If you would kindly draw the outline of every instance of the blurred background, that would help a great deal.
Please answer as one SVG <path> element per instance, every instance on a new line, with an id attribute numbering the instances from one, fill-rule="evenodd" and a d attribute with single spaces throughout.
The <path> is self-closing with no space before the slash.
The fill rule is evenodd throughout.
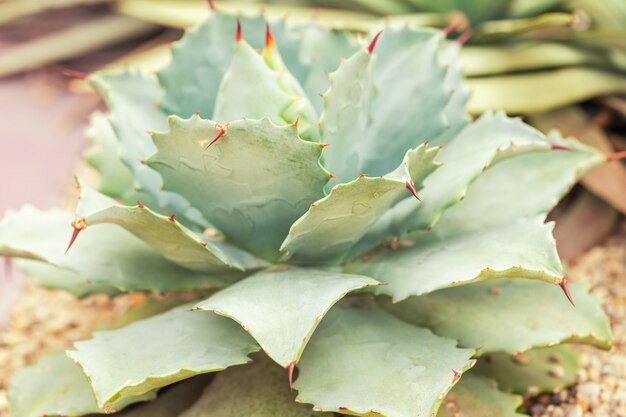
<path id="1" fill-rule="evenodd" d="M 0 218 L 6 210 L 28 203 L 44 208 L 59 205 L 70 206 L 74 173 L 98 181 L 88 167 L 78 160 L 90 145 L 84 134 L 90 112 L 104 107 L 83 78 L 94 70 L 132 67 L 155 72 L 169 60 L 171 43 L 207 14 L 211 6 L 227 12 L 256 13 L 261 7 L 272 20 L 287 17 L 293 24 L 313 19 L 330 28 L 364 31 L 390 21 L 442 29 L 450 39 L 461 45 L 461 62 L 471 95 L 468 111 L 473 114 L 500 108 L 519 116 L 543 131 L 556 128 L 608 153 L 626 151 L 626 0 L 305 0 L 250 2 L 187 0 L 0 0 Z M 620 217 L 626 213 L 626 171 L 622 162 L 613 162 L 589 174 L 552 214 L 560 220 L 556 235 L 562 257 L 568 261 L 598 243 L 614 230 Z M 0 292 L 0 325 L 20 285 L 17 273 L 8 266 L 0 270 L 6 284 Z"/>

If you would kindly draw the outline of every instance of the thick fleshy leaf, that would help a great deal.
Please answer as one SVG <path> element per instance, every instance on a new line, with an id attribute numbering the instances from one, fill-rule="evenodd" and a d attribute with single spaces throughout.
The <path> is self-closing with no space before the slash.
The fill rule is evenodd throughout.
<path id="1" fill-rule="evenodd" d="M 312 203 L 322 197 L 324 186 L 330 175 L 318 164 L 322 149 L 319 144 L 302 141 L 297 134 L 297 128 L 293 126 L 276 126 L 268 120 L 243 120 L 233 121 L 223 128 L 210 121 L 194 116 L 186 121 L 175 117 L 168 118 L 171 131 L 154 135 L 154 140 L 160 151 L 149 160 L 150 165 L 162 174 L 167 188 L 176 190 L 190 200 L 230 241 L 259 255 L 270 258 L 276 256 L 275 252 L 287 234 L 290 226 Z M 216 134 L 216 128 L 223 133 L 222 137 L 207 149 L 202 149 Z"/>
<path id="2" fill-rule="evenodd" d="M 340 263 L 369 228 L 396 203 L 412 192 L 420 189 L 425 178 L 439 166 L 434 160 L 440 148 L 429 148 L 425 144 L 407 152 L 401 165 L 393 172 L 383 177 L 361 177 L 349 183 L 335 186 L 328 196 L 314 203 L 304 215 L 294 223 L 281 247 L 294 261 L 310 264 L 327 264 Z"/>
<path id="3" fill-rule="evenodd" d="M 222 370 L 230 366 L 247 363 L 249 359 L 247 355 L 258 350 L 258 346 L 237 324 L 226 318 L 213 314 L 188 311 L 191 305 L 186 305 L 148 319 L 138 321 L 120 329 L 96 332 L 92 339 L 75 343 L 74 349 L 67 352 L 83 369 L 91 382 L 98 404 L 103 407 L 127 398 L 137 396 L 195 375 Z"/>
<path id="4" fill-rule="evenodd" d="M 515 412 L 522 405 L 522 398 L 518 396 L 505 393 L 499 390 L 496 381 L 476 374 L 473 368 L 470 372 L 466 373 L 447 395 L 440 408 L 437 417 L 520 417 L 525 415 Z"/>
<path id="5" fill-rule="evenodd" d="M 346 272 L 361 274 L 374 277 L 387 284 L 374 289 L 376 293 L 390 295 L 397 302 L 405 299 L 410 296 L 426 294 L 439 289 L 461 284 L 499 278 L 525 278 L 560 284 L 564 274 L 552 235 L 553 225 L 544 223 L 544 214 L 532 218 L 519 220 L 507 225 L 482 231 L 454 236 L 442 236 L 435 232 L 427 233 L 406 243 L 409 247 L 382 249 L 350 264 L 345 268 Z"/>
<path id="6" fill-rule="evenodd" d="M 603 155 L 597 151 L 574 140 L 564 140 L 554 133 L 546 137 L 551 145 L 560 146 L 570 150 L 555 150 L 548 152 L 539 152 L 526 154 L 502 161 L 489 169 L 474 182 L 461 202 L 445 211 L 435 229 L 442 234 L 449 235 L 484 230 L 512 222 L 520 218 L 533 216 L 549 212 L 584 174 L 604 161 Z"/>
<path id="7" fill-rule="evenodd" d="M 232 318 L 239 323 L 252 335 L 271 358 L 283 367 L 293 366 L 299 359 L 315 329 L 329 309 L 349 292 L 379 283 L 365 276 L 350 275 L 315 269 L 289 268 L 287 269 L 270 270 L 249 277 L 219 292 L 196 305 L 196 309 L 213 311 L 218 314 Z"/>
<path id="8" fill-rule="evenodd" d="M 313 412 L 309 407 L 294 402 L 294 395 L 290 392 L 285 371 L 261 355 L 254 355 L 254 362 L 248 365 L 232 368 L 218 374 L 199 400 L 179 417 L 239 417 L 243 416 L 266 417 L 331 417 L 333 414 L 321 414 Z"/>
<path id="9" fill-rule="evenodd" d="M 552 392 L 557 389 L 572 385 L 576 380 L 576 373 L 580 366 L 577 353 L 565 345 L 531 350 L 523 353 L 519 353 L 512 356 L 504 353 L 490 353 L 481 357 L 472 373 L 495 379 L 502 390 L 525 395 L 538 392 Z"/>
<path id="10" fill-rule="evenodd" d="M 435 138 L 447 128 L 444 111 L 450 99 L 451 90 L 445 86 L 446 68 L 439 62 L 438 53 L 444 37 L 438 32 L 408 29 L 398 30 L 388 27 L 382 34 L 372 54 L 368 49 L 362 49 L 343 62 L 331 76 L 331 85 L 324 97 L 324 113 L 321 120 L 322 141 L 331 144 L 331 148 L 324 158 L 325 164 L 338 178 L 338 182 L 350 181 L 361 174 L 376 176 L 390 172 L 400 161 L 406 150 L 425 140 Z M 405 102 L 411 102 L 411 112 L 406 109 Z M 417 72 L 421 77 L 414 77 Z"/>
<path id="11" fill-rule="evenodd" d="M 166 388 L 162 390 L 154 401 L 127 409 L 115 416 L 118 417 L 179 417 L 181 413 L 188 409 L 199 399 L 202 394 L 204 389 L 208 386 L 212 379 L 212 375 L 199 375 Z"/>
<path id="12" fill-rule="evenodd" d="M 90 81 L 94 87 L 106 101 L 110 114 L 109 119 L 118 141 L 120 157 L 132 172 L 137 190 L 148 194 L 154 198 L 159 207 L 152 207 L 157 210 L 164 208 L 174 213 L 178 213 L 180 218 L 185 217 L 195 224 L 207 225 L 198 211 L 190 207 L 188 202 L 176 192 L 163 190 L 163 181 L 158 173 L 142 162 L 155 152 L 156 148 L 150 139 L 148 132 L 160 130 L 166 128 L 166 116 L 154 105 L 162 93 L 155 79 L 144 74 L 133 72 L 122 72 L 120 73 L 100 73 L 90 76 Z"/>
<path id="13" fill-rule="evenodd" d="M 170 261 L 189 269 L 214 273 L 224 273 L 232 268 L 242 270 L 253 269 L 261 266 L 262 262 L 257 260 L 251 255 L 223 241 L 208 238 L 202 235 L 194 233 L 173 218 L 157 214 L 145 206 L 120 206 L 113 200 L 96 192 L 80 182 L 81 194 L 77 208 L 76 216 L 84 221 L 87 226 L 93 226 L 101 224 L 117 224 L 148 244 Z"/>
<path id="14" fill-rule="evenodd" d="M 145 243 L 125 230 L 115 225 L 102 225 L 97 228 L 83 230 L 70 250 L 65 253 L 72 231 L 73 215 L 59 210 L 40 211 L 30 206 L 26 206 L 18 212 L 9 212 L 0 223 L 0 255 L 25 258 L 52 265 L 51 268 L 37 267 L 31 262 L 26 269 L 32 269 L 38 274 L 37 281 L 49 286 L 58 285 L 62 288 L 66 288 L 74 282 L 79 284 L 75 291 L 81 295 L 103 291 L 108 294 L 125 291 L 140 290 L 163 292 L 177 290 L 222 288 L 237 277 L 233 273 L 212 275 L 187 269 L 170 262 Z M 68 282 L 63 281 L 67 276 L 73 280 Z"/>
<path id="15" fill-rule="evenodd" d="M 132 201 L 137 193 L 134 189 L 132 173 L 129 169 L 122 161 L 119 155 L 119 148 L 116 135 L 107 118 L 104 114 L 97 112 L 91 116 L 90 125 L 86 133 L 91 142 L 91 147 L 87 149 L 84 156 L 87 162 L 100 173 L 100 183 L 98 188 L 100 192 L 109 196 L 117 198 L 127 202 Z"/>
<path id="16" fill-rule="evenodd" d="M 217 93 L 215 108 L 212 119 L 220 123 L 225 123 L 242 118 L 255 119 L 269 118 L 275 124 L 282 124 L 286 122 L 281 116 L 292 100 L 286 91 L 281 86 L 279 73 L 268 66 L 261 55 L 256 51 L 242 38 L 235 42 L 231 64 L 225 73 Z"/>
<path id="17" fill-rule="evenodd" d="M 185 37 L 174 45 L 172 49 L 173 58 L 170 64 L 158 73 L 159 80 L 165 91 L 161 106 L 166 114 L 172 114 L 185 118 L 190 117 L 197 112 L 207 119 L 213 117 L 217 92 L 223 77 L 231 63 L 236 30 L 236 18 L 240 19 L 243 37 L 256 49 L 262 49 L 265 39 L 266 19 L 262 16 L 241 16 L 212 12 L 202 23 L 187 32 Z M 273 34 L 282 52 L 287 67 L 297 76 L 302 70 L 299 54 L 299 37 L 286 30 L 284 21 L 276 21 L 271 24 Z"/>
<path id="18" fill-rule="evenodd" d="M 314 410 L 339 412 L 345 414 L 368 416 L 375 414 L 390 417 L 429 417 L 436 412 L 444 396 L 457 381 L 460 375 L 474 363 L 470 358 L 475 351 L 455 348 L 455 342 L 435 336 L 428 330 L 411 326 L 376 308 L 362 307 L 345 308 L 337 305 L 322 323 L 309 344 L 299 364 L 299 376 L 293 386 L 300 392 L 296 401 L 314 404 Z"/>
<path id="19" fill-rule="evenodd" d="M 446 210 L 462 201 L 471 189 L 470 185 L 486 171 L 506 159 L 528 153 L 536 153 L 549 150 L 551 145 L 542 134 L 517 119 L 508 118 L 502 113 L 487 113 L 464 129 L 441 150 L 436 160 L 444 164 L 424 181 L 424 187 L 421 193 L 422 203 L 418 204 L 410 199 L 406 199 L 398 204 L 381 218 L 368 232 L 355 247 L 352 254 L 356 256 L 374 248 L 382 242 L 393 237 L 404 236 L 409 232 L 427 230 L 433 227 Z"/>
<path id="20" fill-rule="evenodd" d="M 43 358 L 35 365 L 20 369 L 9 381 L 8 396 L 11 407 L 12 416 L 21 417 L 34 417 L 57 416 L 72 417 L 95 413 L 99 414 L 115 412 L 134 402 L 145 401 L 155 397 L 155 392 L 150 392 L 140 397 L 130 398 L 102 409 L 97 404 L 87 378 L 78 365 L 63 353 L 56 353 Z"/>
<path id="21" fill-rule="evenodd" d="M 511 279 L 460 286 L 437 291 L 431 294 L 411 298 L 396 304 L 385 301 L 385 308 L 397 316 L 413 324 L 431 328 L 438 335 L 455 339 L 464 347 L 480 348 L 481 353 L 498 351 L 511 352 L 522 352 L 532 348 L 570 342 L 586 343 L 607 349 L 611 346 L 612 336 L 608 320 L 601 308 L 600 299 L 587 293 L 587 286 L 582 284 L 570 284 L 570 290 L 576 305 L 575 309 L 563 295 L 560 288 L 539 281 L 520 279 Z"/>

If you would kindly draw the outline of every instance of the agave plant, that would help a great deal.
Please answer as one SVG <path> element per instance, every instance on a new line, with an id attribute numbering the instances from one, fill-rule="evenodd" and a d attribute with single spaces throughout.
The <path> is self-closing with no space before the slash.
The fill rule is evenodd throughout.
<path id="1" fill-rule="evenodd" d="M 204 298 L 114 330 L 98 331 L 93 337 L 17 373 L 11 382 L 9 395 L 14 416 L 75 415 L 116 412 L 131 404 L 159 397 L 149 405 L 128 408 L 129 413 L 170 416 L 306 416 L 329 413 L 369 416 L 418 417 L 435 415 L 449 390 L 455 406 L 493 415 L 515 415 L 519 399 L 499 391 L 491 378 L 508 372 L 485 363 L 461 378 L 482 357 L 523 352 L 575 341 L 608 349 L 612 340 L 607 319 L 584 284 L 568 284 L 545 216 L 582 174 L 606 159 L 595 150 L 555 134 L 546 136 L 504 113 L 488 113 L 471 122 L 463 109 L 468 96 L 456 62 L 457 47 L 439 31 L 389 27 L 364 39 L 310 25 L 291 27 L 283 21 L 268 24 L 262 16 L 236 18 L 214 12 L 173 47 L 171 64 L 154 76 L 136 72 L 93 74 L 89 79 L 108 103 L 109 115 L 95 114 L 90 132 L 94 145 L 87 159 L 103 174 L 99 192 L 80 182 L 81 195 L 75 214 L 27 208 L 8 214 L 0 226 L 0 254 L 12 257 L 40 285 L 65 289 L 79 296 L 97 293 L 192 290 Z M 513 381 L 516 393 L 541 382 L 526 378 Z M 576 309 L 560 294 L 559 285 L 576 305 Z M 198 377 L 220 371 L 214 378 Z"/>

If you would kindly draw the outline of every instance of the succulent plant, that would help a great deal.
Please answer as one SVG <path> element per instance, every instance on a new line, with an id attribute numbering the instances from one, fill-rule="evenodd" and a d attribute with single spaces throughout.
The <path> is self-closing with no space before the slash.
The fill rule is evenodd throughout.
<path id="1" fill-rule="evenodd" d="M 202 299 L 113 330 L 100 331 L 71 349 L 18 372 L 9 385 L 14 416 L 75 415 L 116 412 L 129 404 L 158 398 L 144 407 L 130 406 L 126 414 L 175 416 L 307 416 L 328 413 L 368 416 L 417 417 L 434 415 L 450 389 L 462 378 L 451 394 L 455 406 L 489 410 L 494 415 L 515 415 L 518 398 L 498 390 L 489 365 L 461 378 L 484 354 L 506 355 L 575 341 L 608 349 L 612 340 L 608 321 L 584 284 L 568 284 L 545 216 L 581 175 L 606 158 L 574 140 L 543 134 L 504 113 L 488 113 L 472 122 L 463 110 L 468 94 L 456 63 L 457 46 L 438 31 L 390 27 L 365 39 L 311 25 L 292 27 L 283 21 L 267 23 L 262 16 L 236 18 L 215 12 L 172 47 L 173 61 L 156 76 L 135 72 L 93 74 L 89 79 L 108 104 L 109 115 L 95 114 L 89 134 L 94 144 L 88 159 L 103 175 L 99 192 L 79 182 L 81 195 L 75 214 L 27 208 L 8 214 L 0 225 L 0 254 L 12 257 L 36 282 L 83 296 L 96 293 L 114 295 L 129 291 L 196 291 Z M 197 376 L 218 372 L 210 382 Z M 558 285 L 578 307 L 571 307 Z M 160 389 L 187 379 L 171 389 Z"/>

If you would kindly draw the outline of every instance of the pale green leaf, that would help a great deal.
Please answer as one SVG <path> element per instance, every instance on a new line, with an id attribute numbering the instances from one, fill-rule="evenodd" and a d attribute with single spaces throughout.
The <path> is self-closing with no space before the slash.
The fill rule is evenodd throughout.
<path id="1" fill-rule="evenodd" d="M 523 353 L 516 354 L 512 356 L 504 353 L 491 353 L 483 356 L 471 372 L 495 379 L 502 390 L 526 395 L 537 392 L 536 387 L 541 392 L 552 392 L 556 390 L 573 384 L 576 380 L 576 374 L 580 366 L 577 353 L 565 345 L 531 350 Z"/>
<path id="2" fill-rule="evenodd" d="M 440 148 L 429 148 L 424 144 L 407 152 L 402 163 L 395 171 L 383 177 L 360 177 L 350 183 L 335 185 L 328 196 L 314 203 L 304 215 L 294 223 L 281 247 L 296 262 L 311 264 L 327 264 L 340 263 L 369 228 L 395 204 L 412 193 L 407 189 L 407 184 L 412 184 L 416 190 L 420 189 L 425 178 L 439 166 L 434 160 Z"/>
<path id="3" fill-rule="evenodd" d="M 134 402 L 148 400 L 155 397 L 155 392 L 149 392 L 140 397 L 130 398 L 109 406 L 104 410 L 100 409 L 96 403 L 89 381 L 78 365 L 63 353 L 57 353 L 45 357 L 35 364 L 29 367 L 22 368 L 9 380 L 8 397 L 11 409 L 11 415 L 17 417 L 34 417 L 55 416 L 72 417 L 95 413 L 115 412 Z"/>
<path id="4" fill-rule="evenodd" d="M 411 298 L 396 304 L 385 301 L 385 308 L 402 319 L 414 324 L 430 328 L 438 335 L 455 339 L 464 347 L 480 348 L 480 353 L 499 351 L 510 352 L 520 352 L 536 347 L 572 342 L 587 343 L 607 350 L 611 345 L 612 337 L 608 320 L 601 308 L 600 299 L 587 293 L 587 286 L 582 284 L 570 284 L 570 290 L 577 307 L 571 305 L 559 287 L 532 280 L 518 279 L 508 279 L 461 286 L 440 290 L 430 294 Z"/>
<path id="5" fill-rule="evenodd" d="M 276 362 L 284 367 L 293 366 L 299 359 L 305 347 L 319 323 L 330 308 L 349 292 L 377 284 L 374 280 L 363 276 L 351 275 L 315 269 L 290 268 L 286 269 L 270 270 L 254 275 L 223 290 L 196 305 L 198 310 L 210 310 L 233 319 L 243 326 L 257 341 L 268 355 Z"/>
<path id="6" fill-rule="evenodd" d="M 103 407 L 121 400 L 143 394 L 147 392 L 199 374 L 222 370 L 230 366 L 244 364 L 249 361 L 248 354 L 259 349 L 255 342 L 235 323 L 229 319 L 212 314 L 189 311 L 191 305 L 186 305 L 148 319 L 135 322 L 125 327 L 114 330 L 96 332 L 92 339 L 75 343 L 74 348 L 66 353 L 81 365 L 91 382 L 98 404 Z"/>
<path id="7" fill-rule="evenodd" d="M 170 261 L 189 269 L 211 273 L 226 273 L 232 268 L 240 270 L 259 268 L 263 263 L 257 260 L 251 255 L 223 241 L 208 238 L 202 235 L 194 233 L 176 220 L 156 213 L 144 206 L 120 206 L 114 201 L 94 191 L 84 184 L 80 183 L 81 194 L 76 213 L 77 217 L 82 218 L 89 227 L 101 224 L 115 224 L 123 228 L 148 244 Z"/>
<path id="8" fill-rule="evenodd" d="M 218 374 L 199 400 L 180 417 L 239 417 L 243 416 L 266 417 L 331 417 L 331 414 L 323 414 L 315 413 L 307 406 L 294 403 L 294 395 L 289 389 L 286 371 L 260 355 L 253 356 L 254 362 L 248 365 L 232 368 Z"/>
<path id="9" fill-rule="evenodd" d="M 186 121 L 175 117 L 169 118 L 170 132 L 154 134 L 154 140 L 160 151 L 147 162 L 162 174 L 167 188 L 176 190 L 191 201 L 215 227 L 222 231 L 229 241 L 260 256 L 272 258 L 287 234 L 290 226 L 315 201 L 322 197 L 324 184 L 329 180 L 329 174 L 318 164 L 322 149 L 319 144 L 302 141 L 297 134 L 297 128 L 293 126 L 276 126 L 268 120 L 237 120 L 226 125 L 227 133 L 206 150 L 204 146 L 216 135 L 216 123 L 194 116 Z"/>
<path id="10" fill-rule="evenodd" d="M 148 245 L 125 230 L 115 225 L 102 225 L 97 228 L 88 228 L 82 231 L 71 249 L 65 254 L 72 232 L 73 215 L 59 210 L 40 211 L 28 205 L 18 212 L 9 212 L 0 223 L 0 255 L 18 257 L 45 263 L 38 267 L 31 261 L 25 268 L 37 273 L 36 280 L 48 286 L 58 286 L 62 288 L 68 288 L 79 295 L 101 292 L 111 293 L 136 290 L 158 291 L 219 288 L 223 287 L 237 277 L 230 274 L 211 275 L 183 268 L 170 262 Z M 72 289 L 73 284 L 79 285 L 76 289 Z M 44 267 L 48 263 L 52 267 Z"/>
<path id="11" fill-rule="evenodd" d="M 473 368 L 470 372 L 466 373 L 447 395 L 440 408 L 437 417 L 520 417 L 525 415 L 515 412 L 522 404 L 522 398 L 518 396 L 505 393 L 499 390 L 497 384 L 494 380 L 478 375 Z"/>
<path id="12" fill-rule="evenodd" d="M 394 249 L 381 249 L 350 264 L 345 268 L 346 272 L 361 274 L 373 277 L 386 284 L 374 289 L 375 293 L 390 295 L 396 301 L 401 301 L 412 295 L 420 295 L 451 286 L 486 280 L 502 278 L 527 278 L 556 284 L 560 283 L 564 273 L 553 240 L 552 231 L 553 225 L 544 223 L 544 214 L 528 219 L 522 219 L 506 225 L 472 233 L 450 236 L 440 235 L 434 231 L 407 242 L 407 246 Z"/>
<path id="13" fill-rule="evenodd" d="M 470 358 L 475 351 L 456 348 L 454 341 L 435 336 L 428 330 L 411 326 L 378 309 L 365 307 L 345 308 L 338 306 L 330 312 L 317 330 L 299 364 L 299 376 L 293 386 L 299 391 L 297 401 L 313 404 L 316 410 L 337 412 L 364 416 L 377 415 L 391 417 L 429 417 L 436 412 L 444 396 L 457 380 L 459 375 L 474 363 Z"/>
<path id="14" fill-rule="evenodd" d="M 109 109 L 109 119 L 118 141 L 120 157 L 132 172 L 137 190 L 146 193 L 156 200 L 158 206 L 153 208 L 157 210 L 164 208 L 173 213 L 178 213 L 179 219 L 188 218 L 193 224 L 208 225 L 198 211 L 190 207 L 188 202 L 177 193 L 163 190 L 163 180 L 157 172 L 142 162 L 155 152 L 156 148 L 150 139 L 149 132 L 161 130 L 167 127 L 166 116 L 155 105 L 161 94 L 161 89 L 154 78 L 144 74 L 135 72 L 120 72 L 118 73 L 100 73 L 90 76 L 89 81 L 105 100 Z"/>

